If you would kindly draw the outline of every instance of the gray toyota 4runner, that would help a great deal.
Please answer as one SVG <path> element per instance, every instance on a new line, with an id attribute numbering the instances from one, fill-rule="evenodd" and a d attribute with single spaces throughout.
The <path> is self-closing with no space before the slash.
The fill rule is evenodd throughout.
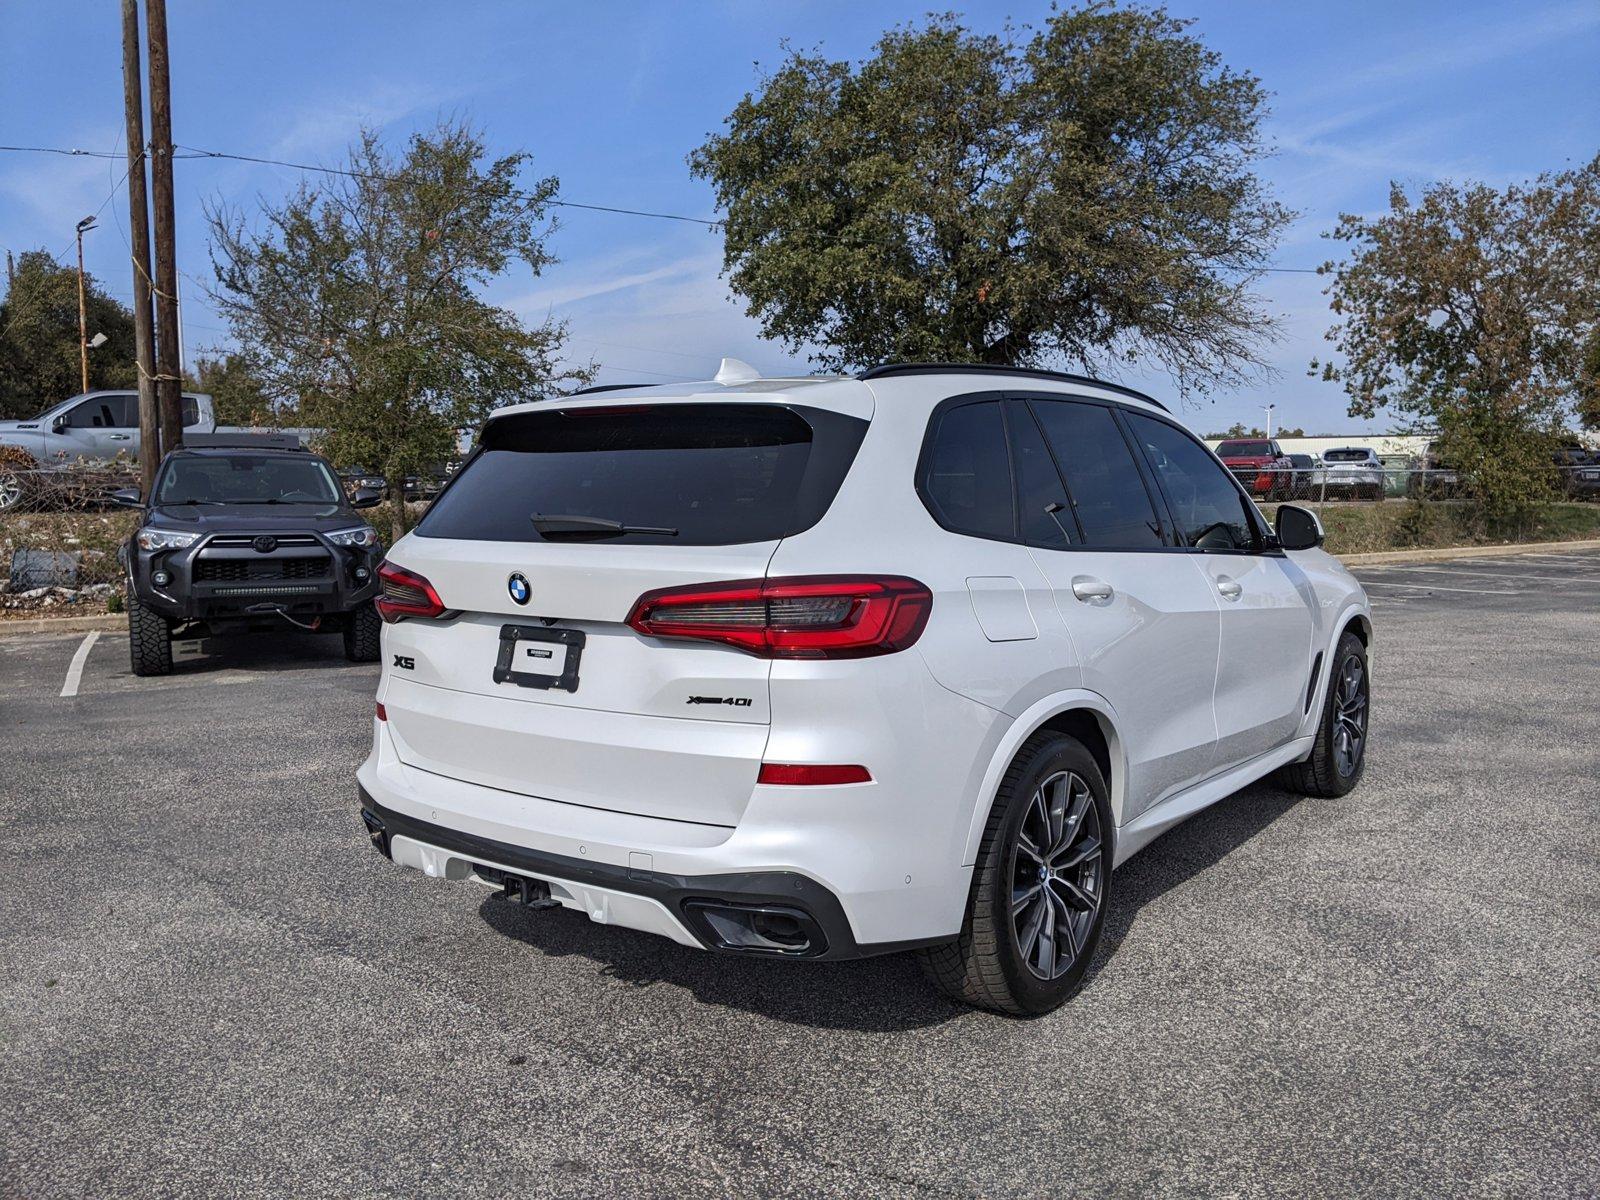
<path id="1" fill-rule="evenodd" d="M 124 547 L 131 662 L 135 675 L 159 675 L 171 672 L 173 636 L 244 631 L 341 631 L 348 659 L 374 662 L 379 655 L 381 622 L 373 606 L 381 550 L 374 530 L 355 510 L 379 503 L 377 493 L 361 488 L 348 499 L 330 463 L 304 450 L 221 446 L 174 451 L 164 458 L 147 504 L 134 489 L 113 494 L 119 504 L 144 508 L 143 520 Z"/>

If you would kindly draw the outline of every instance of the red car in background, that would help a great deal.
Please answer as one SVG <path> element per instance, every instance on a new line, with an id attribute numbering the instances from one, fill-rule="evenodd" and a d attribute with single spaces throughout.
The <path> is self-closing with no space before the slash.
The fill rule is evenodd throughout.
<path id="1" fill-rule="evenodd" d="M 1295 468 L 1292 461 L 1274 439 L 1229 439 L 1220 443 L 1216 453 L 1255 500 L 1270 500 L 1290 498 L 1294 491 Z"/>

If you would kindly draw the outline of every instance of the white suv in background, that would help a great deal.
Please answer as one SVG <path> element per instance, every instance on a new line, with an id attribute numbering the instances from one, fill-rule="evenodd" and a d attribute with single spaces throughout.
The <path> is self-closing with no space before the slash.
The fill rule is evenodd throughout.
<path id="1" fill-rule="evenodd" d="M 358 771 L 363 815 L 374 844 L 398 863 L 451 879 L 475 878 L 528 905 L 575 907 L 591 917 L 722 953 L 832 959 L 917 948 L 933 981 L 960 1000 L 1018 1015 L 1046 1012 L 1071 995 L 1096 950 L 1116 865 L 1192 813 L 1281 767 L 1287 787 L 1323 797 L 1344 794 L 1360 779 L 1367 736 L 1369 609 L 1359 584 L 1323 550 L 1315 515 L 1286 504 L 1273 533 L 1225 466 L 1153 400 L 1115 385 L 1041 371 L 897 364 L 850 377 L 765 380 L 727 364 L 712 383 L 610 389 L 501 410 L 484 426 L 479 448 L 381 570 L 384 655 L 371 754 Z"/>

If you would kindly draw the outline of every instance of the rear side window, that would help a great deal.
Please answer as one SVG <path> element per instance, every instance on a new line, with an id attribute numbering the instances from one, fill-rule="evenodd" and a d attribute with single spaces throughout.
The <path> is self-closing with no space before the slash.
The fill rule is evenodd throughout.
<path id="1" fill-rule="evenodd" d="M 1131 451 L 1110 409 L 1101 406 L 1063 401 L 1035 400 L 1032 404 L 1067 482 L 1074 510 L 1089 546 L 1122 549 L 1149 549 L 1163 546 L 1162 528 Z"/>
<path id="2" fill-rule="evenodd" d="M 636 533 L 550 534 L 548 540 L 587 540 L 672 545 L 724 545 L 774 540 L 814 526 L 834 498 L 867 430 L 866 421 L 821 409 L 773 404 L 677 403 L 536 411 L 490 420 L 483 433 L 481 451 L 459 472 L 416 528 L 420 537 L 536 543 L 548 539 L 533 526 L 532 515 L 584 517 L 631 526 L 675 529 L 677 534 Z"/>
<path id="3" fill-rule="evenodd" d="M 999 401 L 984 401 L 951 407 L 935 415 L 927 438 L 919 483 L 923 497 L 938 523 L 953 532 L 1004 540 L 1016 539 L 1013 489 L 1004 422 Z"/>
<path id="4" fill-rule="evenodd" d="M 1181 539 L 1188 546 L 1213 550 L 1254 550 L 1256 541 L 1254 527 L 1245 510 L 1250 502 L 1240 491 L 1229 473 L 1193 438 L 1169 424 L 1134 412 L 1126 416 L 1165 492 Z"/>

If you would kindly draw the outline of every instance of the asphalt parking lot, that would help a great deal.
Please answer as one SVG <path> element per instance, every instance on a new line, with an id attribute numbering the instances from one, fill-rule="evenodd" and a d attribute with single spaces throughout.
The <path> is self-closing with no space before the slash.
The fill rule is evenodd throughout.
<path id="1" fill-rule="evenodd" d="M 1363 569 L 1377 623 L 1373 741 L 1365 785 L 1343 801 L 1302 800 L 1267 784 L 1250 787 L 1165 836 L 1115 875 L 1105 940 L 1086 987 L 1072 1005 L 1032 1023 L 963 1010 L 934 995 L 908 957 L 808 966 L 715 958 L 565 912 L 523 912 L 477 888 L 404 873 L 371 851 L 355 811 L 353 769 L 366 751 L 375 669 L 344 664 L 337 638 L 231 642 L 160 680 L 133 679 L 120 635 L 0 637 L 0 816 L 6 836 L 0 912 L 0 1195 L 495 1194 L 584 1195 L 1593 1194 L 1600 1183 L 1600 719 L 1600 552 L 1548 554 Z"/>

